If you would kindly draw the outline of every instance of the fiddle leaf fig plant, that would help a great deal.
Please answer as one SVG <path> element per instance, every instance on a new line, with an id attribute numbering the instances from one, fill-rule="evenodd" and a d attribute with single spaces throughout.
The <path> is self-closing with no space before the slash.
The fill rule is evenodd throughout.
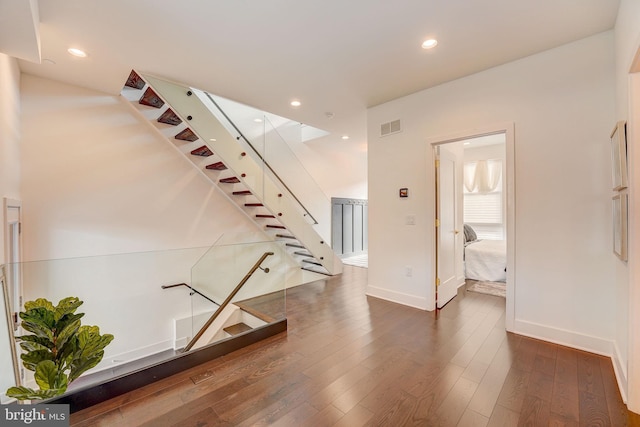
<path id="1" fill-rule="evenodd" d="M 37 400 L 50 398 L 64 393 L 70 383 L 86 371 L 96 366 L 104 357 L 104 349 L 115 337 L 109 333 L 101 335 L 98 327 L 81 325 L 81 319 L 85 313 L 74 313 L 83 302 L 76 297 L 63 298 L 55 307 L 49 300 L 42 298 L 25 303 L 25 311 L 20 313 L 22 327 L 32 334 L 15 337 L 23 350 L 21 357 L 24 368 L 34 372 L 34 378 L 39 389 L 35 390 L 24 386 L 8 388 L 6 395 L 21 400 Z"/>

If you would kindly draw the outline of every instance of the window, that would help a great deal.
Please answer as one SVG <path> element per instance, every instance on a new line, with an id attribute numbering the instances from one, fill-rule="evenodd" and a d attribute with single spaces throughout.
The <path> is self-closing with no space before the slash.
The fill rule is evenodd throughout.
<path id="1" fill-rule="evenodd" d="M 502 162 L 498 160 L 480 160 L 480 161 L 465 163 L 464 170 L 464 221 L 473 227 L 479 239 L 500 240 L 504 239 L 503 212 L 502 173 Z"/>

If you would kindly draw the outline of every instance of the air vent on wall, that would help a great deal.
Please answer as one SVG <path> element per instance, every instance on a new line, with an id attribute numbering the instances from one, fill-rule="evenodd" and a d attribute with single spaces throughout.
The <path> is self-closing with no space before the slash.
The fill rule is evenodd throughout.
<path id="1" fill-rule="evenodd" d="M 381 124 L 380 132 L 380 136 L 383 137 L 392 134 L 397 133 L 401 131 L 401 124 L 400 119 L 385 123 Z"/>

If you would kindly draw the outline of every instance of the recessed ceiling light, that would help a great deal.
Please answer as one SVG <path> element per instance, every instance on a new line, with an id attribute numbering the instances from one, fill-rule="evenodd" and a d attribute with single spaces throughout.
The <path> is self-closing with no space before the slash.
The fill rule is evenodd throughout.
<path id="1" fill-rule="evenodd" d="M 82 58 L 87 57 L 87 53 L 84 51 L 80 49 L 74 48 L 69 48 L 68 51 L 71 55 Z"/>
<path id="2" fill-rule="evenodd" d="M 214 138 L 211 138 L 210 141 L 214 142 L 218 141 Z"/>
<path id="3" fill-rule="evenodd" d="M 349 138 L 349 136 L 347 135 L 343 135 L 341 138 L 344 140 L 348 140 Z"/>
<path id="4" fill-rule="evenodd" d="M 291 101 L 290 105 L 294 107 L 299 107 L 301 104 L 301 102 L 297 100 L 292 100 L 294 101 Z"/>
<path id="5" fill-rule="evenodd" d="M 463 145 L 466 145 L 464 146 L 469 145 L 472 143 L 468 142 L 464 142 Z"/>
<path id="6" fill-rule="evenodd" d="M 435 39 L 426 39 L 422 44 L 422 48 L 425 49 L 431 49 L 438 45 L 438 41 Z"/>
<path id="7" fill-rule="evenodd" d="M 263 120 L 259 118 L 255 118 L 254 121 L 254 122 L 258 123 L 262 123 L 263 121 Z"/>

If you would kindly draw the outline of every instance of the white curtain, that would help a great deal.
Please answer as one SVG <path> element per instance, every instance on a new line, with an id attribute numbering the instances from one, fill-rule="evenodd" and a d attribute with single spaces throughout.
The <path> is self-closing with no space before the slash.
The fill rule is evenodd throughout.
<path id="1" fill-rule="evenodd" d="M 502 168 L 502 164 L 501 160 L 478 160 L 480 161 L 464 163 L 464 184 L 466 191 L 470 193 L 475 192 L 482 194 L 486 194 L 497 190 L 501 182 Z"/>

